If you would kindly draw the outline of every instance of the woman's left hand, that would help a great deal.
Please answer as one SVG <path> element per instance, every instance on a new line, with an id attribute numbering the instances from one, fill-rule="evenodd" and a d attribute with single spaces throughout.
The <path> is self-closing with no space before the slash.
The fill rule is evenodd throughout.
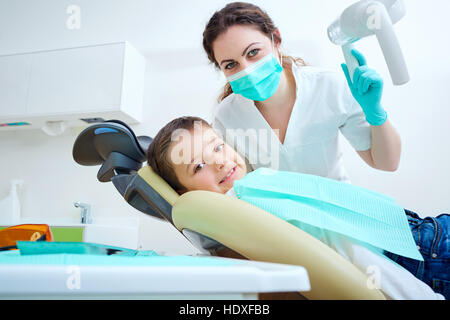
<path id="1" fill-rule="evenodd" d="M 360 105 L 365 113 L 367 122 L 374 126 L 381 126 L 387 119 L 387 114 L 381 105 L 381 100 L 383 89 L 383 81 L 379 74 L 374 70 L 369 68 L 366 63 L 366 59 L 364 57 L 359 51 L 352 49 L 351 53 L 357 60 L 360 66 L 355 69 L 353 77 L 353 82 L 351 81 L 346 63 L 341 65 L 354 98 Z"/>

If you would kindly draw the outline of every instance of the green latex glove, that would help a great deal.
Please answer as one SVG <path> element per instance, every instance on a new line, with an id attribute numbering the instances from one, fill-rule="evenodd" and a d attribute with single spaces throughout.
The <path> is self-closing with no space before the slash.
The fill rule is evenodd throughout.
<path id="1" fill-rule="evenodd" d="M 383 80 L 375 70 L 369 68 L 366 63 L 366 60 L 362 54 L 354 49 L 350 52 L 357 60 L 360 66 L 355 69 L 353 77 L 353 82 L 351 81 L 348 69 L 346 64 L 340 64 L 343 70 L 352 94 L 355 99 L 359 104 L 361 106 L 366 117 L 367 122 L 373 126 L 379 126 L 385 123 L 387 119 L 387 114 L 381 105 L 381 100 L 383 88 Z"/>

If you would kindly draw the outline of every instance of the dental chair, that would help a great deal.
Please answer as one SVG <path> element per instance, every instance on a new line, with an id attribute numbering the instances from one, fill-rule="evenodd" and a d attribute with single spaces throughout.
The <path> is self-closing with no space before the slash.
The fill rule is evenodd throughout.
<path id="1" fill-rule="evenodd" d="M 112 182 L 121 195 L 132 207 L 154 218 L 163 220 L 173 225 L 190 242 L 203 253 L 215 256 L 229 256 L 222 254 L 231 252 L 233 256 L 245 259 L 302 266 L 307 270 L 311 285 L 311 291 L 300 293 L 306 299 L 361 300 L 381 300 L 386 298 L 380 290 L 368 288 L 366 275 L 332 249 L 307 233 L 283 220 L 261 209 L 243 201 L 226 195 L 207 191 L 193 191 L 180 195 L 146 164 L 146 152 L 152 140 L 149 136 L 136 136 L 126 124 L 116 119 L 92 125 L 82 131 L 74 142 L 73 153 L 74 160 L 80 165 L 91 166 L 101 165 L 96 178 L 101 182 Z"/>

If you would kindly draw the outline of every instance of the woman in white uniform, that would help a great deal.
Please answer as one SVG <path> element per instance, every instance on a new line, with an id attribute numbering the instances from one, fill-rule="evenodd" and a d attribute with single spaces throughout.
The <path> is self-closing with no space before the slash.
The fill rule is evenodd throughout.
<path id="1" fill-rule="evenodd" d="M 358 51 L 352 52 L 361 65 L 356 70 L 351 81 L 346 66 L 342 65 L 344 74 L 306 66 L 302 59 L 283 55 L 280 50 L 281 38 L 280 33 L 268 15 L 257 6 L 247 3 L 235 2 L 228 5 L 213 15 L 207 24 L 203 34 L 203 46 L 211 62 L 223 72 L 228 82 L 214 112 L 212 124 L 219 134 L 246 159 L 249 171 L 261 167 L 312 174 L 347 182 L 349 179 L 343 167 L 338 135 L 339 130 L 367 164 L 376 169 L 395 172 L 399 164 L 401 149 L 401 141 L 381 104 L 383 81 L 375 71 L 367 67 L 364 57 Z"/>

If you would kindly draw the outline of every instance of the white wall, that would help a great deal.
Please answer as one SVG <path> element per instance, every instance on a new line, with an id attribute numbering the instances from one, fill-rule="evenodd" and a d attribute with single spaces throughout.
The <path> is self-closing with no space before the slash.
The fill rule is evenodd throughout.
<path id="1" fill-rule="evenodd" d="M 177 116 L 194 115 L 209 118 L 210 111 L 225 79 L 208 62 L 201 45 L 203 28 L 214 11 L 222 8 L 227 1 L 195 0 L 186 1 L 124 0 L 44 0 L 36 1 L 14 0 L 0 0 L 0 55 L 14 53 L 127 40 L 148 58 L 144 98 L 145 122 L 133 127 L 137 134 L 153 136 L 163 125 Z M 406 58 L 412 80 L 405 86 L 393 87 L 385 64 L 375 38 L 362 39 L 357 45 L 367 58 L 369 66 L 377 70 L 385 79 L 384 104 L 403 141 L 403 150 L 400 168 L 395 174 L 375 171 L 362 162 L 344 140 L 345 162 L 353 183 L 393 196 L 405 207 L 416 211 L 422 216 L 438 214 L 450 210 L 450 170 L 447 165 L 450 154 L 449 132 L 450 108 L 450 62 L 447 58 L 450 45 L 445 24 L 450 8 L 449 0 L 434 0 L 427 6 L 420 0 L 405 0 L 408 12 L 405 18 L 395 26 Z M 8 194 L 10 179 L 21 178 L 26 182 L 21 194 L 23 216 L 77 219 L 79 212 L 73 205 L 74 200 L 92 203 L 93 215 L 100 217 L 140 217 L 140 240 L 142 248 L 181 254 L 197 252 L 172 226 L 155 220 L 136 211 L 123 200 L 111 184 L 102 184 L 96 180 L 97 167 L 80 167 L 73 161 L 71 152 L 78 130 L 70 130 L 57 137 L 48 137 L 42 131 L 0 132 L 0 200 Z M 315 0 L 293 0 L 271 1 L 252 1 L 267 11 L 278 26 L 283 37 L 285 50 L 302 57 L 310 64 L 330 68 L 340 72 L 340 64 L 343 60 L 340 49 L 329 42 L 326 35 L 326 28 L 351 1 Z M 67 7 L 74 4 L 81 8 L 81 29 L 71 31 L 66 27 Z"/>

